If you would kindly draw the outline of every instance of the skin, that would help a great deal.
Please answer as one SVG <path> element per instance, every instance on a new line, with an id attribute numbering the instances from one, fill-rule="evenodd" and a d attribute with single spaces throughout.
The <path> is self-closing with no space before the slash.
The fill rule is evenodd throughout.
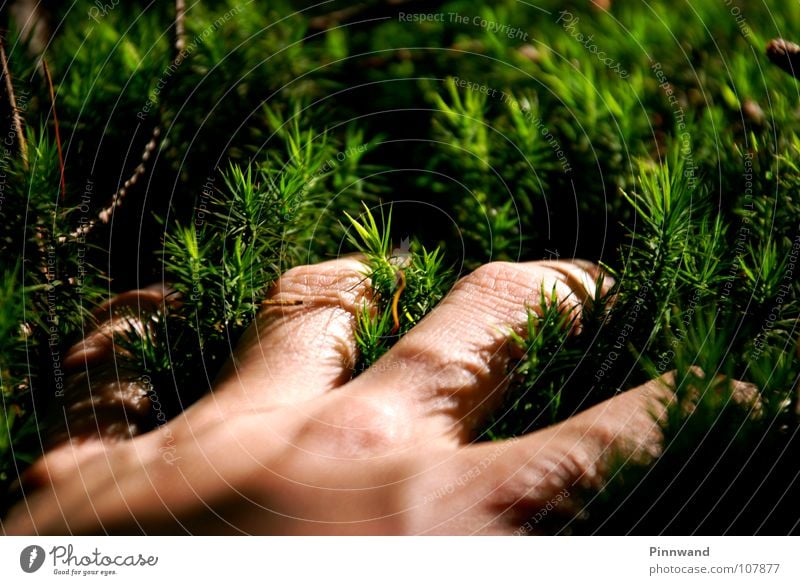
<path id="1" fill-rule="evenodd" d="M 302 306 L 267 305 L 246 333 L 210 393 L 167 424 L 129 440 L 111 440 L 91 433 L 62 442 L 27 471 L 22 483 L 25 497 L 1 524 L 6 534 L 114 533 L 381 534 L 515 534 L 541 531 L 530 519 L 547 509 L 551 517 L 574 513 L 580 506 L 576 493 L 601 486 L 612 453 L 643 461 L 659 453 L 661 439 L 658 421 L 672 395 L 666 380 L 657 380 L 619 395 L 554 426 L 506 442 L 471 444 L 475 428 L 501 399 L 513 350 L 507 339 L 508 326 L 524 330 L 526 303 L 535 304 L 542 289 L 555 289 L 564 311 L 578 310 L 578 301 L 589 298 L 600 269 L 584 261 L 486 264 L 461 280 L 442 303 L 372 368 L 351 381 L 351 367 L 355 359 L 354 314 L 369 294 L 359 259 L 345 258 L 287 271 L 268 295 L 273 301 L 303 301 Z M 114 358 L 104 329 L 120 326 L 111 319 L 70 352 L 67 362 L 74 368 L 90 369 Z M 163 290 L 125 293 L 143 312 L 162 298 Z"/>

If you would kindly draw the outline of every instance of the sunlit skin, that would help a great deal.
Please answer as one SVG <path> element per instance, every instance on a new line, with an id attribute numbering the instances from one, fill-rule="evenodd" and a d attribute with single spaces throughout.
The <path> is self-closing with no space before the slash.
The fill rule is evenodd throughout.
<path id="1" fill-rule="evenodd" d="M 320 264 L 295 268 L 283 275 L 215 383 L 213 391 L 165 425 L 130 440 L 112 441 L 95 436 L 73 437 L 33 465 L 23 479 L 25 497 L 1 524 L 6 534 L 105 533 L 414 534 L 512 534 L 540 532 L 543 528 L 531 520 L 549 505 L 549 516 L 574 514 L 580 505 L 578 494 L 601 486 L 611 453 L 643 461 L 659 453 L 661 435 L 657 421 L 672 395 L 663 379 L 632 389 L 556 425 L 508 442 L 472 444 L 475 429 L 498 404 L 508 383 L 507 372 L 515 351 L 506 334 L 511 326 L 523 332 L 527 306 L 554 288 L 565 311 L 576 310 L 594 291 L 599 268 L 583 260 L 487 264 L 460 280 L 444 300 L 370 369 L 351 380 L 357 350 L 354 338 L 355 313 L 369 295 L 363 264 L 351 257 Z M 113 357 L 105 325 L 69 354 L 73 368 Z M 146 311 L 160 300 L 162 291 L 129 292 L 126 299 Z"/>

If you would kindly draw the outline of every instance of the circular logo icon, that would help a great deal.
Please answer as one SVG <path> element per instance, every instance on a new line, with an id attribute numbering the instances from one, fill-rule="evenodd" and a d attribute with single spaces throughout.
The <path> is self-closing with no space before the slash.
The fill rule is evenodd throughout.
<path id="1" fill-rule="evenodd" d="M 30 545 L 23 549 L 20 555 L 20 565 L 23 571 L 27 573 L 32 573 L 41 568 L 45 560 L 45 552 L 43 548 L 37 545 Z"/>

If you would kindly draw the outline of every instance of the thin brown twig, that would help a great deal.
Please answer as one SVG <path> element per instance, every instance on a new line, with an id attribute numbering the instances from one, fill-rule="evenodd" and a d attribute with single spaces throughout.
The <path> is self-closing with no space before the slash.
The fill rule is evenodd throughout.
<path id="1" fill-rule="evenodd" d="M 304 304 L 304 300 L 282 300 L 270 299 L 266 299 L 261 301 L 261 306 L 300 306 Z"/>
<path id="2" fill-rule="evenodd" d="M 73 232 L 71 237 L 84 237 L 90 233 L 98 223 L 108 224 L 115 210 L 122 205 L 130 188 L 137 183 L 139 179 L 146 171 L 146 165 L 157 146 L 161 131 L 160 126 L 156 125 L 153 129 L 150 141 L 146 144 L 142 153 L 140 162 L 135 168 L 133 173 L 112 196 L 110 203 L 98 213 L 97 218 L 90 221 Z M 176 60 L 185 46 L 185 0 L 176 0 L 175 7 L 175 20 L 176 38 L 175 42 Z"/>
<path id="3" fill-rule="evenodd" d="M 74 238 L 80 237 L 84 237 L 89 234 L 98 223 L 108 224 L 115 210 L 121 206 L 127 194 L 129 188 L 136 184 L 141 176 L 146 170 L 145 163 L 149 160 L 157 146 L 160 133 L 160 127 L 156 126 L 153 131 L 151 139 L 145 146 L 141 158 L 140 164 L 136 167 L 132 176 L 123 183 L 123 186 L 118 189 L 111 198 L 111 202 L 97 214 L 97 219 L 93 219 L 83 225 L 70 234 Z"/>
<path id="4" fill-rule="evenodd" d="M 121 206 L 127 194 L 129 188 L 136 184 L 138 180 L 146 170 L 145 164 L 150 158 L 157 145 L 161 130 L 158 124 L 153 129 L 150 141 L 145 146 L 139 163 L 133 173 L 113 195 L 110 204 L 99 212 L 98 219 L 102 224 L 107 224 L 116 209 Z M 175 37 L 176 60 L 185 47 L 185 0 L 175 0 Z M 82 235 L 86 235 L 97 224 L 94 220 L 77 232 Z"/>
<path id="5" fill-rule="evenodd" d="M 145 146 L 141 157 L 141 161 L 130 178 L 126 180 L 123 184 L 113 196 L 110 205 L 101 211 L 98 215 L 98 217 L 102 223 L 107 224 L 114 210 L 120 206 L 127 194 L 128 189 L 137 183 L 139 178 L 146 170 L 145 164 L 149 159 L 158 144 L 158 139 L 160 135 L 160 127 L 156 126 L 153 131 L 150 141 Z"/>
<path id="6" fill-rule="evenodd" d="M 397 275 L 399 278 L 399 284 L 393 296 L 391 308 L 394 325 L 391 331 L 393 335 L 399 331 L 400 327 L 400 323 L 398 311 L 398 305 L 400 297 L 404 291 L 407 283 L 404 271 L 402 269 L 398 269 Z"/>
<path id="7" fill-rule="evenodd" d="M 47 80 L 52 107 L 54 123 L 56 142 L 59 160 L 60 170 L 60 181 L 62 201 L 65 199 L 66 195 L 65 171 L 59 125 L 56 108 L 56 102 L 53 83 L 49 68 L 46 59 L 42 58 L 43 69 Z"/>
<path id="8" fill-rule="evenodd" d="M 175 36 L 176 34 L 175 45 L 176 50 L 179 54 L 185 47 L 185 0 L 176 0 L 175 29 Z"/>
<path id="9" fill-rule="evenodd" d="M 157 146 L 161 131 L 160 126 L 156 125 L 153 129 L 150 139 L 143 149 L 140 161 L 133 173 L 112 196 L 109 204 L 97 213 L 97 219 L 93 219 L 86 223 L 70 234 L 74 238 L 87 236 L 98 223 L 108 224 L 115 210 L 123 204 L 129 189 L 137 183 L 139 179 L 146 171 L 146 165 Z M 185 45 L 185 0 L 176 0 L 176 14 L 175 18 L 176 34 L 175 48 L 178 55 Z"/>
<path id="10" fill-rule="evenodd" d="M 0 38 L 0 60 L 2 63 L 2 72 L 6 82 L 6 88 L 11 109 L 15 133 L 16 133 L 24 168 L 28 169 L 28 156 L 27 143 L 24 134 L 22 120 L 17 104 L 15 93 L 3 41 Z"/>

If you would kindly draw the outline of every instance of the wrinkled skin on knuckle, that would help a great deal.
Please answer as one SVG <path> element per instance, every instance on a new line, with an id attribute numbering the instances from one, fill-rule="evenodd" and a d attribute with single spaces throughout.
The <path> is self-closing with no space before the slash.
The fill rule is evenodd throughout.
<path id="1" fill-rule="evenodd" d="M 447 312 L 450 317 L 448 322 L 441 324 L 438 331 L 429 332 L 423 345 L 404 340 L 396 347 L 396 354 L 408 361 L 421 363 L 426 366 L 426 372 L 438 372 L 441 379 L 450 381 L 451 391 L 463 386 L 474 385 L 476 378 L 491 376 L 491 372 L 504 371 L 503 365 L 509 356 L 503 349 L 507 345 L 508 328 L 525 321 L 524 303 L 530 291 L 530 278 L 519 266 L 511 263 L 496 262 L 482 266 L 459 281 L 445 300 L 433 312 Z M 462 348 L 457 354 L 453 347 L 453 339 L 464 345 L 466 339 L 471 341 L 471 346 Z"/>
<path id="2" fill-rule="evenodd" d="M 524 323 L 526 316 L 526 305 L 538 313 L 543 295 L 547 304 L 551 304 L 551 297 L 554 291 L 556 300 L 566 313 L 579 306 L 580 295 L 576 294 L 576 289 L 569 284 L 561 272 L 545 265 L 529 264 L 519 264 L 504 262 L 493 262 L 480 267 L 457 283 L 452 294 L 453 298 L 485 311 L 489 314 L 505 319 L 508 325 L 518 325 Z"/>
<path id="3" fill-rule="evenodd" d="M 271 303 L 265 304 L 254 321 L 239 339 L 235 351 L 217 377 L 217 386 L 229 384 L 254 390 L 269 384 L 282 384 L 280 377 L 274 379 L 259 374 L 258 368 L 268 356 L 281 355 L 284 374 L 312 366 L 329 372 L 329 384 L 341 384 L 347 381 L 356 356 L 354 332 L 356 315 L 369 300 L 368 284 L 363 274 L 364 266 L 356 259 L 346 258 L 313 265 L 295 267 L 283 274 L 266 297 Z M 250 367 L 247 379 L 240 377 L 241 371 Z"/>
<path id="4" fill-rule="evenodd" d="M 448 319 L 437 319 L 437 328 L 427 327 L 425 322 L 420 326 L 425 335 L 410 336 L 400 341 L 393 351 L 393 355 L 402 361 L 416 364 L 403 383 L 412 387 L 425 381 L 436 380 L 437 391 L 431 398 L 435 403 L 432 408 L 437 411 L 469 412 L 477 421 L 485 416 L 486 412 L 496 406 L 508 382 L 507 369 L 514 352 L 513 344 L 509 340 L 509 332 L 512 328 L 522 334 L 527 319 L 526 302 L 537 309 L 542 286 L 555 288 L 557 297 L 563 301 L 567 310 L 576 303 L 567 284 L 551 269 L 504 262 L 496 262 L 482 266 L 459 281 L 445 300 L 434 310 L 434 314 L 447 315 Z M 488 394 L 471 390 L 488 387 L 496 389 Z"/>
<path id="5" fill-rule="evenodd" d="M 461 279 L 455 286 L 451 294 L 451 300 L 462 302 L 481 310 L 500 316 L 505 315 L 509 317 L 524 314 L 524 307 L 520 307 L 521 303 L 535 294 L 536 283 L 532 281 L 530 272 L 520 265 L 506 262 L 493 262 L 479 267 L 475 271 Z"/>
<path id="6" fill-rule="evenodd" d="M 292 268 L 283 274 L 276 283 L 267 298 L 280 301 L 302 301 L 302 306 L 311 307 L 339 307 L 353 314 L 361 308 L 367 295 L 368 283 L 364 276 L 365 266 L 356 259 L 346 258 L 315 265 L 305 265 Z"/>

